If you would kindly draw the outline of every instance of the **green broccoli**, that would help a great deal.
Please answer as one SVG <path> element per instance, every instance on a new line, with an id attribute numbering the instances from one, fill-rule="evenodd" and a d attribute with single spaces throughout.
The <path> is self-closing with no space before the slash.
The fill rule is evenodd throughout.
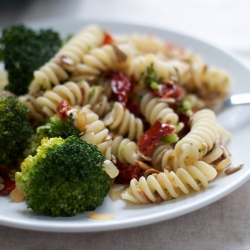
<path id="1" fill-rule="evenodd" d="M 22 157 L 22 153 L 26 148 L 28 144 L 27 140 L 31 137 L 33 130 L 29 122 L 29 112 L 27 108 L 13 96 L 1 96 L 0 99 L 0 164 L 4 164 L 9 168 L 13 167 L 18 158 Z"/>
<path id="2" fill-rule="evenodd" d="M 37 127 L 35 137 L 33 141 L 32 140 L 31 153 L 33 156 L 34 154 L 35 156 L 37 147 L 41 144 L 41 140 L 46 137 L 50 138 L 55 137 L 60 137 L 64 139 L 72 135 L 79 137 L 82 135 L 82 132 L 74 126 L 74 119 L 70 115 L 67 120 L 62 119 L 58 116 L 55 116 L 50 118 L 48 122 L 44 125 Z"/>
<path id="3" fill-rule="evenodd" d="M 90 144 L 75 136 L 71 136 L 66 139 L 59 138 L 43 139 L 42 144 L 38 147 L 36 156 L 28 156 L 21 165 L 22 172 L 17 172 L 15 176 L 16 184 L 19 189 L 24 191 L 27 206 L 36 212 L 52 216 L 71 216 L 85 211 L 94 210 L 97 206 L 101 205 L 110 188 L 112 179 L 105 171 L 103 166 L 105 158 L 95 145 Z"/>
<path id="4" fill-rule="evenodd" d="M 36 31 L 23 25 L 14 25 L 8 27 L 3 30 L 2 36 L 0 39 L 0 62 L 1 60 L 5 63 L 5 68 L 8 72 L 8 77 L 9 83 L 6 87 L 6 89 L 16 94 L 17 95 L 21 95 L 27 93 L 29 84 L 30 84 L 33 78 L 33 72 L 38 69 L 45 63 L 52 58 L 62 45 L 62 42 L 60 38 L 58 33 L 50 29 Z"/>

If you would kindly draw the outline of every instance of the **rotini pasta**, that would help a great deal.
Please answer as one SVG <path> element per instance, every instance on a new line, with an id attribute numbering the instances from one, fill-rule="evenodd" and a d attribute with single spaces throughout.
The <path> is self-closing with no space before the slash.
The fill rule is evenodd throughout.
<path id="1" fill-rule="evenodd" d="M 185 99 L 189 102 L 190 106 L 191 109 L 194 110 L 199 110 L 205 107 L 206 105 L 204 101 L 195 95 L 193 94 L 186 94 Z"/>
<path id="2" fill-rule="evenodd" d="M 225 99 L 226 96 L 228 92 L 229 86 L 229 78 L 227 73 L 223 70 L 214 67 L 210 67 L 205 64 L 201 62 L 199 63 L 194 63 L 192 66 L 192 75 L 191 79 L 189 83 L 185 85 L 186 88 L 196 93 L 201 97 L 204 99 L 210 99 L 210 101 L 214 99 L 218 100 L 219 99 Z"/>
<path id="3" fill-rule="evenodd" d="M 140 160 L 140 156 L 138 153 L 138 151 L 137 144 L 133 141 L 127 138 L 123 138 L 122 136 L 116 136 L 113 141 L 112 144 L 112 150 L 111 148 L 112 155 L 113 155 L 122 163 L 129 163 L 133 165 L 135 165 L 135 161 Z"/>
<path id="4" fill-rule="evenodd" d="M 57 113 L 56 109 L 58 104 L 63 100 L 68 100 L 72 106 L 78 105 L 82 106 L 85 105 L 90 104 L 93 111 L 97 113 L 100 117 L 107 113 L 110 109 L 110 105 L 109 105 L 107 96 L 103 92 L 103 87 L 99 86 L 94 86 L 90 87 L 90 86 L 86 81 L 82 81 L 77 84 L 71 81 L 68 81 L 63 84 L 55 86 L 52 90 L 48 90 L 41 96 L 37 97 L 36 101 L 43 113 L 45 113 L 49 118 Z"/>
<path id="5" fill-rule="evenodd" d="M 103 43 L 104 37 L 104 31 L 101 27 L 94 25 L 89 25 L 83 29 L 77 34 L 70 39 L 68 43 L 66 43 L 56 55 L 56 57 L 60 57 L 63 56 L 71 59 L 72 60 L 74 65 L 76 65 L 82 61 L 82 59 L 83 55 L 91 49 L 97 47 L 98 47 Z"/>
<path id="6" fill-rule="evenodd" d="M 73 106 L 77 105 L 81 105 L 83 100 L 82 93 L 79 86 L 76 83 L 72 82 L 67 82 L 63 84 L 55 86 L 52 90 L 48 90 L 42 95 L 44 96 L 39 96 L 36 100 L 42 111 L 45 114 L 49 117 L 51 117 L 57 113 L 57 105 L 63 100 L 68 100 L 71 105 Z"/>
<path id="7" fill-rule="evenodd" d="M 165 80 L 171 80 L 181 85 L 185 84 L 183 83 L 188 83 L 191 77 L 191 70 L 190 65 L 184 62 L 176 60 L 163 60 L 159 59 L 156 55 L 152 54 L 147 54 L 145 55 L 141 55 L 134 58 L 131 63 L 128 73 L 128 75 L 132 75 L 138 80 L 147 75 L 148 68 L 152 66 L 155 73 L 158 79 Z"/>
<path id="8" fill-rule="evenodd" d="M 83 63 L 77 65 L 77 70 L 81 73 L 79 74 L 94 75 L 99 75 L 102 71 L 106 71 L 112 69 L 116 63 L 116 55 L 112 45 L 104 45 L 103 47 L 99 48 L 92 49 L 89 54 L 84 55 L 83 59 Z"/>
<path id="9" fill-rule="evenodd" d="M 115 136 L 109 133 L 109 130 L 105 126 L 103 122 L 99 119 L 98 115 L 93 112 L 88 106 L 84 106 L 83 108 L 77 107 L 71 109 L 70 113 L 74 114 L 73 116 L 75 120 L 75 124 L 84 134 L 82 137 L 82 139 L 97 146 L 99 150 L 103 153 L 108 160 L 112 159 L 112 155 L 116 159 L 123 163 L 129 163 L 135 166 L 135 161 L 140 159 L 136 143 L 127 138 L 123 138 L 123 136 Z"/>
<path id="10" fill-rule="evenodd" d="M 110 96 L 109 95 L 111 93 L 109 89 L 107 92 L 107 88 L 105 91 L 104 87 L 103 87 L 99 85 L 95 86 L 91 86 L 84 80 L 83 80 L 77 85 L 79 85 L 83 93 L 83 98 L 82 105 L 87 105 L 87 104 L 91 105 L 91 109 L 101 118 L 109 112 L 111 108 L 109 103 L 108 100 Z M 104 93 L 108 93 L 109 92 L 108 96 L 107 94 Z"/>
<path id="11" fill-rule="evenodd" d="M 159 120 L 164 123 L 174 125 L 175 127 L 175 132 L 179 132 L 183 127 L 183 123 L 179 123 L 178 116 L 168 105 L 166 102 L 161 101 L 150 92 L 146 91 L 142 93 L 142 97 L 140 105 L 140 109 L 142 113 L 145 117 L 148 122 L 152 125 L 154 124 L 156 120 Z"/>
<path id="12" fill-rule="evenodd" d="M 211 110 L 205 109 L 201 110 L 194 114 L 191 125 L 191 131 L 175 145 L 175 153 L 177 158 L 179 162 L 180 167 L 184 168 L 186 166 L 192 164 L 206 155 L 208 151 L 212 149 L 217 138 L 217 124 L 216 119 L 214 114 Z"/>
<path id="13" fill-rule="evenodd" d="M 150 54 L 152 53 L 157 54 L 161 53 L 164 55 L 166 55 L 167 50 L 167 46 L 166 46 L 164 41 L 157 37 L 149 35 L 135 34 L 133 34 L 128 37 L 128 38 L 130 42 L 134 45 L 138 52 L 136 53 L 139 54 Z"/>
<path id="14" fill-rule="evenodd" d="M 121 103 L 117 102 L 115 102 L 113 108 L 104 118 L 104 122 L 106 126 L 108 126 L 111 131 L 115 131 L 118 135 L 128 135 L 129 140 L 138 140 L 143 133 L 143 124 L 140 118 L 136 118 L 128 109 L 124 109 L 124 108 Z"/>
<path id="15" fill-rule="evenodd" d="M 41 124 L 45 122 L 45 117 L 43 112 L 40 106 L 37 102 L 36 98 L 34 96 L 27 94 L 23 96 L 19 96 L 18 99 L 29 109 L 30 113 L 30 118 L 35 121 L 37 122 L 35 123 Z"/>
<path id="16" fill-rule="evenodd" d="M 81 31 L 75 36 L 67 42 L 55 56 L 49 62 L 44 65 L 38 70 L 34 72 L 34 79 L 31 84 L 29 88 L 30 93 L 35 93 L 41 89 L 51 89 L 51 87 L 69 79 L 69 72 L 74 72 L 76 65 L 82 62 L 83 55 L 92 48 L 100 46 L 102 44 L 104 37 L 104 31 L 100 27 L 96 26 L 88 26 Z"/>
<path id="17" fill-rule="evenodd" d="M 89 53 L 83 56 L 83 62 L 77 65 L 77 74 L 80 74 L 83 78 L 87 78 L 91 76 L 95 76 L 107 71 L 114 70 L 121 70 L 126 68 L 132 57 L 134 53 L 134 49 L 131 45 L 127 44 L 109 45 L 109 44 L 103 46 L 99 48 L 95 48 L 89 51 Z"/>
<path id="18" fill-rule="evenodd" d="M 179 164 L 177 158 L 175 157 L 175 153 L 173 148 L 169 145 L 167 145 L 164 143 L 159 143 L 152 153 L 152 158 L 151 163 L 154 168 L 160 171 L 164 171 L 164 169 L 175 172 L 179 167 Z"/>
<path id="19" fill-rule="evenodd" d="M 110 160 L 111 158 L 111 148 L 112 142 L 111 138 L 108 137 L 109 131 L 104 124 L 104 122 L 99 119 L 98 115 L 93 112 L 88 106 L 81 107 L 83 108 L 77 107 L 73 108 L 68 112 L 72 113 L 75 120 L 76 125 L 84 134 L 82 137 L 82 139 L 92 144 L 96 145 L 101 152 L 105 155 L 106 159 Z"/>
<path id="20" fill-rule="evenodd" d="M 203 61 L 200 55 L 193 53 L 193 51 L 189 49 L 184 49 L 182 48 L 177 45 L 169 44 L 170 43 L 165 43 L 165 47 L 167 51 L 166 53 L 169 58 L 175 59 L 186 62 L 187 63 L 192 64 L 196 62 L 199 62 Z"/>
<path id="21" fill-rule="evenodd" d="M 123 199 L 131 201 L 135 203 L 148 203 L 152 202 L 157 203 L 161 202 L 163 200 L 168 200 L 172 198 L 176 198 L 180 197 L 181 193 L 188 194 L 190 193 L 189 187 L 196 191 L 200 191 L 200 183 L 204 188 L 208 188 L 208 182 L 215 178 L 217 174 L 217 172 L 213 167 L 206 163 L 201 161 L 198 161 L 188 166 L 184 169 L 179 167 L 176 172 L 165 170 L 155 176 L 151 175 L 146 178 L 142 176 L 138 182 L 135 178 L 131 180 L 129 188 L 125 190 L 122 194 Z"/>

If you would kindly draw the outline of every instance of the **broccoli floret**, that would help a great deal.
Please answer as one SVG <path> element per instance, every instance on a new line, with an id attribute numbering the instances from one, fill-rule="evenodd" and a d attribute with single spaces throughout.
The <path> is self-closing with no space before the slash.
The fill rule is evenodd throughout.
<path id="1" fill-rule="evenodd" d="M 95 145 L 90 144 L 75 136 L 71 136 L 66 139 L 59 138 L 43 139 L 42 144 L 38 147 L 36 156 L 28 156 L 21 165 L 22 172 L 17 172 L 15 176 L 16 180 L 16 184 L 19 189 L 24 191 L 27 206 L 35 211 L 46 215 L 57 216 L 71 216 L 85 211 L 94 210 L 97 206 L 101 205 L 111 186 L 111 179 L 102 166 L 105 158 Z"/>
<path id="2" fill-rule="evenodd" d="M 44 125 L 37 127 L 35 137 L 33 141 L 32 140 L 31 154 L 35 156 L 37 147 L 41 144 L 41 140 L 46 137 L 51 138 L 56 137 L 60 137 L 64 139 L 72 135 L 79 137 L 82 135 L 82 132 L 74 126 L 74 119 L 70 115 L 67 120 L 62 119 L 58 116 L 55 116 L 50 118 L 48 122 Z"/>
<path id="3" fill-rule="evenodd" d="M 27 108 L 13 96 L 1 96 L 0 99 L 0 164 L 4 164 L 9 168 L 13 167 L 18 158 L 22 156 L 23 151 L 24 151 L 28 144 L 27 140 L 31 137 L 33 130 L 29 122 L 29 112 Z"/>
<path id="4" fill-rule="evenodd" d="M 58 51 L 62 44 L 61 40 L 58 33 L 50 29 L 36 31 L 23 25 L 15 25 L 7 27 L 3 31 L 2 36 L 0 39 L 0 59 L 5 63 L 5 68 L 8 72 L 8 77 L 9 83 L 6 87 L 6 89 L 16 94 L 17 95 L 21 95 L 27 93 L 29 85 L 33 78 L 33 72 L 38 69 L 45 63 L 54 56 L 54 54 Z"/>

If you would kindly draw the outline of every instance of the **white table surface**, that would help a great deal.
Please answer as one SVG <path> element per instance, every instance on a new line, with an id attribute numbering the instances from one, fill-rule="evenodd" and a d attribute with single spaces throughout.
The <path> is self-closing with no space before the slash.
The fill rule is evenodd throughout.
<path id="1" fill-rule="evenodd" d="M 0 0 L 0 28 L 14 23 L 29 22 L 44 19 L 101 19 L 143 22 L 156 26 L 167 27 L 198 36 L 226 47 L 242 56 L 250 66 L 250 0 L 237 1 L 229 0 L 219 0 L 215 1 L 207 0 L 164 0 L 62 0 L 6 1 Z M 104 249 L 139 249 L 231 249 L 250 249 L 250 181 L 226 197 L 208 206 L 186 215 L 170 220 L 142 227 L 101 233 L 57 233 L 35 232 L 0 226 L 0 250 L 19 249 Z"/>

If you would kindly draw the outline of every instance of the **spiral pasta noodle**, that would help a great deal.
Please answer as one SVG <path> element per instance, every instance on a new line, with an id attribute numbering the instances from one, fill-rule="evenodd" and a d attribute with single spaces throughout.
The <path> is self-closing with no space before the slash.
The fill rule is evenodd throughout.
<path id="1" fill-rule="evenodd" d="M 201 188 L 200 185 L 207 189 L 208 185 L 208 181 L 212 180 L 216 177 L 217 173 L 213 167 L 206 163 L 201 161 L 198 161 L 188 166 L 184 169 L 180 168 L 175 172 L 166 170 L 154 176 L 150 174 L 147 178 L 143 177 L 140 177 L 139 181 L 132 179 L 128 188 L 123 192 L 121 196 L 123 199 L 131 201 L 135 203 L 158 203 L 164 200 L 168 200 L 172 198 L 178 198 L 182 193 L 186 194 L 190 194 L 190 187 L 196 191 L 200 191 Z"/>
<path id="2" fill-rule="evenodd" d="M 177 159 L 175 155 L 174 149 L 169 145 L 167 145 L 164 143 L 158 143 L 158 144 L 154 150 L 151 157 L 152 157 L 151 163 L 154 168 L 160 171 L 164 171 L 164 169 L 175 172 L 179 167 L 179 164 Z"/>
<path id="3" fill-rule="evenodd" d="M 113 45 L 108 44 L 101 47 L 90 50 L 89 53 L 83 56 L 83 62 L 77 65 L 77 71 L 83 78 L 86 77 L 99 75 L 103 72 L 113 70 L 121 70 L 127 67 L 130 60 L 134 53 L 134 48 L 128 44 L 117 44 L 119 45 L 111 44 Z"/>
<path id="4" fill-rule="evenodd" d="M 79 74 L 94 75 L 99 75 L 102 71 L 106 71 L 114 66 L 116 62 L 116 55 L 112 46 L 110 45 L 105 45 L 100 48 L 96 48 L 91 50 L 90 53 L 83 56 L 83 63 L 77 65 L 77 70 L 81 73 Z"/>
<path id="5" fill-rule="evenodd" d="M 148 68 L 152 66 L 155 73 L 158 79 L 165 80 L 170 80 L 174 81 L 179 84 L 182 85 L 190 80 L 191 76 L 191 70 L 190 65 L 184 62 L 176 60 L 163 60 L 159 59 L 156 55 L 152 54 L 147 54 L 145 55 L 141 55 L 134 58 L 131 63 L 130 67 L 128 71 L 128 75 L 132 75 L 138 80 L 147 75 Z"/>
<path id="6" fill-rule="evenodd" d="M 29 110 L 30 114 L 30 118 L 35 121 L 39 124 L 41 124 L 45 122 L 45 119 L 44 114 L 41 107 L 40 106 L 37 102 L 36 98 L 34 96 L 27 94 L 26 95 L 18 97 L 19 101 L 21 101 Z"/>
<path id="7" fill-rule="evenodd" d="M 208 109 L 204 109 L 195 113 L 192 119 L 191 128 L 190 132 L 179 141 L 177 143 L 175 146 L 175 153 L 177 158 L 179 162 L 180 167 L 184 168 L 184 167 L 193 163 L 200 159 L 207 154 L 208 151 L 212 149 L 217 138 L 217 124 L 214 112 Z"/>
<path id="8" fill-rule="evenodd" d="M 71 105 L 73 106 L 82 104 L 82 93 L 79 87 L 76 83 L 72 82 L 67 82 L 63 84 L 55 86 L 52 90 L 48 90 L 41 96 L 37 97 L 36 101 L 41 108 L 42 112 L 48 116 L 49 117 L 51 117 L 57 113 L 57 105 L 63 100 L 68 100 Z"/>
<path id="9" fill-rule="evenodd" d="M 111 151 L 114 156 L 122 163 L 129 163 L 133 165 L 135 165 L 135 161 L 138 160 L 140 160 L 140 156 L 138 153 L 138 151 L 137 144 L 129 139 L 122 136 L 117 136 L 113 139 Z"/>
<path id="10" fill-rule="evenodd" d="M 194 110 L 199 110 L 205 107 L 205 105 L 206 105 L 204 101 L 195 95 L 193 94 L 186 94 L 185 99 L 186 100 L 189 102 L 190 106 L 191 109 Z"/>
<path id="11" fill-rule="evenodd" d="M 179 119 L 177 114 L 170 108 L 166 102 L 161 101 L 150 92 L 146 91 L 142 93 L 142 97 L 140 105 L 140 108 L 141 112 L 149 123 L 152 125 L 158 120 L 159 120 L 164 123 L 174 125 L 175 127 L 175 132 L 179 132 L 183 127 L 183 123 L 179 123 Z"/>
<path id="12" fill-rule="evenodd" d="M 69 114 L 72 113 L 75 121 L 75 125 L 80 131 L 84 132 L 84 134 L 81 138 L 89 143 L 93 144 L 97 146 L 101 153 L 103 153 L 106 159 L 109 160 L 111 159 L 111 154 L 112 138 L 107 135 L 109 135 L 109 131 L 106 127 L 103 121 L 99 119 L 99 116 L 90 109 L 89 105 L 87 105 L 82 107 L 78 106 L 72 108 L 69 112 Z"/>
<path id="13" fill-rule="evenodd" d="M 105 114 L 110 110 L 110 106 L 108 101 L 108 97 L 103 93 L 103 88 L 100 86 L 90 86 L 86 81 L 82 81 L 78 84 L 72 81 L 68 81 L 63 84 L 53 87 L 52 90 L 48 90 L 41 96 L 37 97 L 36 101 L 42 111 L 46 116 L 51 117 L 57 113 L 57 105 L 63 100 L 68 100 L 71 106 L 79 105 L 81 106 L 85 105 L 90 104 L 93 111 L 97 113 L 99 116 L 103 116 Z"/>
<path id="14" fill-rule="evenodd" d="M 123 34 L 119 34 L 114 36 L 116 42 L 121 43 L 129 43 L 133 44 L 136 49 L 136 55 L 155 54 L 161 58 L 167 60 L 172 59 L 176 59 L 191 64 L 195 62 L 199 62 L 203 60 L 202 59 L 200 55 L 194 53 L 192 50 L 188 49 L 184 49 L 181 47 L 177 45 L 169 43 L 163 40 L 159 37 L 153 36 L 149 34 L 142 34 L 134 33 L 130 35 Z"/>
<path id="15" fill-rule="evenodd" d="M 191 64 L 203 61 L 202 57 L 199 55 L 195 53 L 190 49 L 184 49 L 181 47 L 177 45 L 166 43 L 165 42 L 165 47 L 167 51 L 166 53 L 168 57 L 172 59 L 176 59 L 187 63 Z"/>
<path id="16" fill-rule="evenodd" d="M 138 140 L 141 136 L 143 133 L 143 126 L 142 122 L 140 118 L 136 118 L 129 110 L 124 108 L 121 103 L 117 102 L 115 102 L 113 108 L 104 118 L 104 122 L 107 127 L 112 131 L 119 135 L 128 135 L 129 140 Z"/>
<path id="17" fill-rule="evenodd" d="M 99 85 L 95 86 L 91 86 L 84 80 L 83 80 L 78 84 L 81 89 L 83 93 L 83 98 L 82 105 L 86 105 L 88 104 L 90 105 L 92 110 L 101 118 L 109 112 L 111 108 L 108 100 L 110 93 L 111 90 L 107 90 L 106 88 L 106 93 L 108 93 L 108 95 L 103 92 L 105 91 L 103 87 Z"/>
<path id="18" fill-rule="evenodd" d="M 96 26 L 88 26 L 81 31 L 75 36 L 66 43 L 59 51 L 49 62 L 45 64 L 38 70 L 34 72 L 34 79 L 31 84 L 29 88 L 30 93 L 35 93 L 41 89 L 51 89 L 52 85 L 57 85 L 64 81 L 69 79 L 69 72 L 74 72 L 78 63 L 82 62 L 82 56 L 93 47 L 97 47 L 101 45 L 103 41 L 104 37 L 104 31 L 100 27 Z"/>
<path id="19" fill-rule="evenodd" d="M 130 42 L 134 45 L 138 52 L 136 53 L 140 54 L 157 53 L 157 55 L 160 51 L 162 54 L 166 54 L 167 50 L 167 48 L 164 41 L 157 37 L 149 35 L 135 34 L 133 34 L 128 37 L 128 38 Z"/>
<path id="20" fill-rule="evenodd" d="M 162 142 L 159 142 L 153 152 L 151 156 L 151 163 L 154 168 L 160 171 L 164 171 L 165 169 L 169 171 L 174 171 L 175 173 L 179 167 L 180 169 L 179 161 L 176 155 L 175 149 L 170 145 Z M 211 149 L 207 155 L 205 151 L 204 153 L 205 155 L 199 160 L 201 161 L 211 165 L 212 166 L 217 170 L 220 170 L 230 164 L 230 155 L 225 147 L 221 144 L 222 140 L 222 138 L 217 137 L 212 149 Z M 218 135 L 221 136 L 220 133 L 221 133 L 226 137 L 229 139 L 230 135 L 226 130 L 225 132 L 223 128 L 221 132 L 218 131 Z M 218 128 L 218 124 L 216 128 L 220 129 L 222 128 Z"/>
<path id="21" fill-rule="evenodd" d="M 70 59 L 73 60 L 74 64 L 75 65 L 83 60 L 82 59 L 83 55 L 91 49 L 97 47 L 98 47 L 103 43 L 104 37 L 104 30 L 98 26 L 94 25 L 89 25 L 83 29 L 76 35 L 70 39 L 68 43 L 66 43 L 56 55 L 56 57 L 65 56 Z"/>
<path id="22" fill-rule="evenodd" d="M 199 94 L 202 98 L 209 99 L 216 99 L 216 100 L 220 99 L 224 100 L 228 92 L 229 86 L 229 79 L 228 75 L 225 71 L 215 67 L 210 67 L 205 64 L 202 62 L 198 63 L 194 63 L 192 66 L 192 76 L 189 84 L 185 86 L 192 91 L 194 91 Z"/>

